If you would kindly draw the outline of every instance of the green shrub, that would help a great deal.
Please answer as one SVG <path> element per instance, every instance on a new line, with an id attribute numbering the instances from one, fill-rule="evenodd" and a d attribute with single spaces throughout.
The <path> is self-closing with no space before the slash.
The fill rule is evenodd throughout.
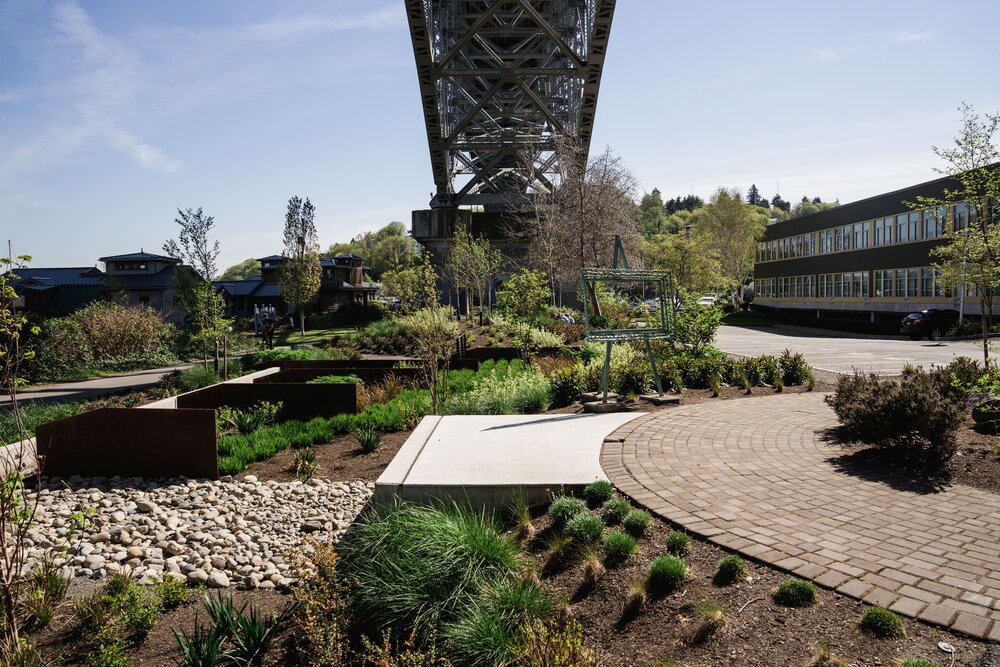
<path id="1" fill-rule="evenodd" d="M 488 517 L 471 513 L 455 505 L 416 505 L 400 503 L 390 508 L 366 513 L 353 527 L 354 537 L 342 545 L 343 573 L 353 580 L 354 615 L 358 622 L 378 627 L 415 632 L 421 641 L 427 639 L 432 627 L 447 636 L 455 623 L 468 616 L 470 607 L 489 606 L 489 591 L 500 591 L 522 580 L 527 566 L 519 544 Z"/>
<path id="2" fill-rule="evenodd" d="M 713 583 L 720 586 L 728 585 L 745 578 L 747 569 L 746 562 L 738 555 L 733 554 L 725 557 L 720 560 L 713 578 Z"/>
<path id="3" fill-rule="evenodd" d="M 635 538 L 623 531 L 610 531 L 605 535 L 603 543 L 604 549 L 604 560 L 607 565 L 614 566 L 627 562 L 635 552 L 636 544 Z"/>
<path id="4" fill-rule="evenodd" d="M 653 386 L 652 371 L 648 361 L 640 357 L 637 357 L 614 369 L 614 372 L 609 372 L 609 385 L 612 390 L 622 395 L 636 394 L 641 395 L 649 392 Z"/>
<path id="5" fill-rule="evenodd" d="M 681 557 L 686 556 L 690 549 L 691 539 L 687 534 L 679 531 L 673 531 L 666 537 L 666 546 L 668 553 Z"/>
<path id="6" fill-rule="evenodd" d="M 585 390 L 585 383 L 583 367 L 579 363 L 571 366 L 556 369 L 549 378 L 552 397 L 552 407 L 558 408 L 570 405 L 578 401 L 581 395 Z"/>
<path id="7" fill-rule="evenodd" d="M 323 375 L 308 381 L 306 384 L 340 384 L 351 383 L 359 385 L 364 383 L 357 375 L 351 374 L 346 375 Z"/>
<path id="8" fill-rule="evenodd" d="M 155 596 L 147 596 L 141 587 L 131 581 L 128 587 L 119 595 L 112 597 L 112 607 L 118 612 L 124 630 L 132 637 L 143 637 L 158 624 L 162 608 L 159 598 Z"/>
<path id="9" fill-rule="evenodd" d="M 181 657 L 180 664 L 184 667 L 215 667 L 222 662 L 223 650 L 222 645 L 226 641 L 228 634 L 224 629 L 214 626 L 205 627 L 200 624 L 196 615 L 193 633 L 190 637 L 183 631 L 179 633 L 176 629 L 171 629 Z"/>
<path id="10" fill-rule="evenodd" d="M 818 592 L 816 586 L 810 582 L 799 578 L 789 577 L 781 582 L 772 594 L 774 601 L 784 606 L 793 607 L 804 607 L 811 606 L 818 601 Z"/>
<path id="11" fill-rule="evenodd" d="M 787 349 L 782 352 L 778 359 L 778 363 L 780 370 L 780 377 L 784 385 L 790 386 L 801 385 L 807 382 L 812 375 L 812 369 L 805 360 L 804 356 L 800 353 L 792 353 Z"/>
<path id="12" fill-rule="evenodd" d="M 587 545 L 596 543 L 600 540 L 604 527 L 604 523 L 597 517 L 591 514 L 584 512 L 576 515 L 569 519 L 565 524 L 564 533 L 569 537 L 578 545 Z"/>
<path id="13" fill-rule="evenodd" d="M 140 359 L 144 357 L 173 357 L 172 347 L 176 333 L 173 327 L 163 321 L 161 314 L 152 309 L 136 305 L 125 305 L 110 301 L 95 301 L 76 311 L 70 316 L 79 326 L 88 340 L 93 359 L 98 362 L 126 359 Z"/>
<path id="14" fill-rule="evenodd" d="M 587 485 L 583 491 L 583 497 L 590 508 L 597 508 L 613 497 L 615 492 L 614 487 L 609 481 L 603 480 L 598 480 Z"/>
<path id="15" fill-rule="evenodd" d="M 835 412 L 849 438 L 882 448 L 891 448 L 901 453 L 901 464 L 917 471 L 932 473 L 942 469 L 956 452 L 955 433 L 965 418 L 964 403 L 968 392 L 955 386 L 945 371 L 926 372 L 907 366 L 898 382 L 891 379 L 857 373 L 851 376 L 839 376 L 835 393 L 825 399 Z"/>
<path id="16" fill-rule="evenodd" d="M 91 375 L 94 360 L 89 341 L 81 325 L 75 319 L 68 318 L 50 318 L 41 323 L 39 337 L 29 343 L 36 356 L 25 364 L 27 376 L 35 382 L 83 379 Z"/>
<path id="17" fill-rule="evenodd" d="M 244 410 L 227 406 L 220 407 L 216 413 L 220 431 L 226 428 L 231 429 L 242 435 L 248 435 L 272 423 L 283 406 L 282 402 L 273 403 L 266 401 L 261 401 Z"/>
<path id="18" fill-rule="evenodd" d="M 181 371 L 176 371 L 164 377 L 161 382 L 162 386 L 174 393 L 184 393 L 211 386 L 220 382 L 220 378 L 211 367 L 198 364 Z"/>
<path id="19" fill-rule="evenodd" d="M 551 502 L 547 512 L 548 515 L 556 526 L 563 526 L 576 515 L 586 512 L 587 508 L 584 501 L 577 498 L 566 496 L 561 496 L 556 498 Z"/>
<path id="20" fill-rule="evenodd" d="M 257 365 L 280 361 L 305 361 L 328 360 L 342 360 L 356 357 L 356 355 L 338 348 L 302 347 L 303 348 L 287 349 L 279 348 L 259 351 L 252 355 L 250 365 Z"/>
<path id="21" fill-rule="evenodd" d="M 632 509 L 628 501 L 621 498 L 613 498 L 602 504 L 602 515 L 607 525 L 612 526 L 622 523 Z"/>
<path id="22" fill-rule="evenodd" d="M 651 528 L 652 520 L 652 516 L 647 512 L 643 510 L 632 510 L 627 514 L 622 523 L 625 531 L 637 538 L 647 535 Z"/>
<path id="23" fill-rule="evenodd" d="M 73 600 L 76 619 L 75 624 L 78 631 L 82 633 L 94 633 L 107 624 L 110 617 L 111 609 L 102 589 L 96 589 L 90 595 L 77 598 Z"/>
<path id="24" fill-rule="evenodd" d="M 652 597 L 659 597 L 676 589 L 688 579 L 688 568 L 682 559 L 672 555 L 665 555 L 659 557 L 652 562 L 647 575 L 646 590 Z"/>
<path id="25" fill-rule="evenodd" d="M 18 403 L 19 411 L 22 423 L 29 437 L 34 436 L 37 426 L 53 421 L 78 414 L 86 409 L 86 403 L 60 403 L 48 404 L 38 401 L 28 401 Z M 18 431 L 11 410 L 2 407 L 0 411 L 0 446 L 12 443 L 18 439 Z"/>
<path id="26" fill-rule="evenodd" d="M 538 371 L 521 367 L 507 367 L 496 366 L 485 372 L 481 369 L 477 375 L 472 390 L 467 393 L 454 397 L 445 408 L 446 414 L 532 414 L 544 411 L 551 402 L 549 381 Z"/>
<path id="27" fill-rule="evenodd" d="M 930 660 L 922 658 L 909 658 L 904 660 L 900 665 L 900 667 L 939 667 L 938 664 Z"/>
<path id="28" fill-rule="evenodd" d="M 118 630 L 112 623 L 101 628 L 97 634 L 97 648 L 86 656 L 86 662 L 89 667 L 126 667 L 129 661 L 127 651 L 129 644 L 128 640 L 120 634 Z"/>
<path id="29" fill-rule="evenodd" d="M 162 607 L 167 610 L 175 608 L 179 605 L 186 599 L 187 591 L 187 586 L 184 580 L 166 576 L 156 582 L 154 589 Z"/>
<path id="30" fill-rule="evenodd" d="M 901 637 L 905 635 L 905 629 L 902 622 L 897 615 L 890 611 L 881 607 L 873 606 L 865 609 L 860 618 L 859 627 L 868 634 L 880 638 Z"/>
<path id="31" fill-rule="evenodd" d="M 512 275 L 504 282 L 503 286 L 497 293 L 497 303 L 499 308 L 516 317 L 530 317 L 543 311 L 548 304 L 552 296 L 551 286 L 547 277 L 542 271 L 526 270 L 520 273 Z"/>
<path id="32" fill-rule="evenodd" d="M 406 354 L 413 350 L 411 331 L 403 319 L 386 318 L 369 324 L 362 330 L 358 337 L 358 344 L 365 349 L 373 352 L 385 354 Z"/>

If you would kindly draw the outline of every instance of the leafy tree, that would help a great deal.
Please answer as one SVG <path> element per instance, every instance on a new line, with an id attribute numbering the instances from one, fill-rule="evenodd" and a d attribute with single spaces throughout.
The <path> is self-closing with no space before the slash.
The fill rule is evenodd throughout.
<path id="1" fill-rule="evenodd" d="M 219 276 L 219 280 L 224 281 L 235 281 L 246 280 L 261 275 L 259 259 L 249 258 L 238 264 L 229 267 Z"/>
<path id="2" fill-rule="evenodd" d="M 368 231 L 354 237 L 349 243 L 333 243 L 324 254 L 327 258 L 350 253 L 364 257 L 373 274 L 378 278 L 385 272 L 414 264 L 418 260 L 419 244 L 409 236 L 402 222 L 393 221 L 376 231 Z"/>
<path id="3" fill-rule="evenodd" d="M 733 296 L 734 304 L 739 298 L 740 288 L 752 276 L 757 240 L 762 234 L 768 222 L 768 216 L 760 208 L 743 203 L 739 190 L 720 188 L 713 196 L 709 204 L 701 209 L 697 217 L 699 226 L 711 239 L 719 260 L 719 267 L 726 286 Z"/>
<path id="4" fill-rule="evenodd" d="M 712 236 L 699 227 L 690 227 L 675 234 L 658 235 L 646 241 L 643 251 L 644 265 L 649 268 L 665 269 L 671 272 L 676 290 L 684 289 L 694 293 L 703 293 L 716 288 L 723 283 L 717 250 Z"/>
<path id="5" fill-rule="evenodd" d="M 654 188 L 652 192 L 643 196 L 636 210 L 636 221 L 639 232 L 645 237 L 653 235 L 675 231 L 670 225 L 671 217 L 667 212 L 659 190 Z"/>
<path id="6" fill-rule="evenodd" d="M 403 319 L 403 323 L 410 335 L 417 355 L 424 364 L 424 373 L 431 392 L 433 413 L 438 413 L 442 389 L 447 387 L 447 381 L 442 378 L 442 371 L 446 377 L 448 362 L 452 354 L 458 332 L 458 324 L 450 318 L 451 308 L 434 305 L 420 309 Z"/>
<path id="7" fill-rule="evenodd" d="M 396 297 L 400 299 L 400 307 L 405 312 L 411 312 L 420 306 L 421 300 L 422 270 L 420 265 L 391 269 L 382 274 L 381 278 L 382 292 L 387 295 Z"/>
<path id="8" fill-rule="evenodd" d="M 795 205 L 791 212 L 790 218 L 796 218 L 814 214 L 819 212 L 838 207 L 840 205 L 839 201 L 833 202 L 822 202 L 818 196 L 811 200 L 804 196 L 800 202 Z"/>
<path id="9" fill-rule="evenodd" d="M 771 205 L 775 208 L 785 212 L 790 212 L 791 208 L 791 204 L 781 198 L 779 194 L 776 194 L 771 201 Z"/>
<path id="10" fill-rule="evenodd" d="M 462 224 L 457 224 L 454 229 L 444 267 L 445 274 L 454 286 L 466 291 L 466 315 L 471 304 L 471 294 L 477 295 L 481 311 L 485 306 L 486 297 L 491 279 L 501 268 L 501 256 L 486 237 L 476 237 Z"/>
<path id="11" fill-rule="evenodd" d="M 319 256 L 319 243 L 314 221 L 315 210 L 308 198 L 304 200 L 294 195 L 288 202 L 284 233 L 284 258 L 277 275 L 279 290 L 283 299 L 290 304 L 294 305 L 299 314 L 300 331 L 304 336 L 305 330 L 304 322 L 306 308 L 316 297 L 321 286 L 322 272 Z"/>
<path id="12" fill-rule="evenodd" d="M 965 229 L 947 228 L 944 235 L 947 243 L 930 250 L 936 259 L 935 266 L 941 270 L 943 283 L 953 288 L 975 287 L 980 303 L 984 366 L 990 366 L 988 335 L 996 291 L 1000 286 L 1000 169 L 996 164 L 1000 159 L 1000 152 L 992 139 L 1000 124 L 1000 114 L 980 116 L 971 105 L 963 102 L 959 109 L 963 117 L 962 127 L 951 148 L 931 147 L 935 154 L 946 163 L 936 171 L 952 177 L 957 186 L 946 188 L 942 197 L 919 197 L 911 207 L 937 209 L 961 203 L 968 207 L 968 223 Z"/>
<path id="13" fill-rule="evenodd" d="M 519 316 L 532 316 L 541 312 L 550 301 L 552 294 L 548 278 L 541 271 L 527 270 L 517 274 L 513 275 L 507 280 L 498 294 L 498 302 L 501 309 Z"/>
<path id="14" fill-rule="evenodd" d="M 209 234 L 214 224 L 214 217 L 205 215 L 200 206 L 196 211 L 190 208 L 184 210 L 178 209 L 179 217 L 174 219 L 181 229 L 177 239 L 171 239 L 164 243 L 163 250 L 167 255 L 181 260 L 194 268 L 204 281 L 211 281 L 216 273 L 216 263 L 219 253 L 219 241 L 209 242 Z"/>
<path id="15" fill-rule="evenodd" d="M 234 320 L 225 318 L 225 302 L 221 294 L 209 282 L 199 282 L 194 288 L 196 301 L 200 306 L 189 314 L 189 322 L 193 329 L 192 340 L 195 345 L 200 346 L 203 351 L 203 357 L 206 367 L 210 349 L 214 344 L 216 348 L 216 364 L 218 360 L 218 349 L 217 342 L 226 335 Z"/>

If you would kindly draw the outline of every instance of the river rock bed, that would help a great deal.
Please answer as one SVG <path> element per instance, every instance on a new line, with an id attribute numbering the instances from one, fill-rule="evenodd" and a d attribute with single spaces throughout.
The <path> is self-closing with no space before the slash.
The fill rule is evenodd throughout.
<path id="1" fill-rule="evenodd" d="M 27 537 L 29 569 L 51 555 L 64 576 L 104 579 L 110 572 L 126 572 L 146 585 L 166 576 L 214 588 L 272 589 L 288 587 L 294 580 L 293 553 L 301 553 L 303 540 L 338 541 L 369 500 L 374 484 L 362 481 L 340 482 L 318 479 L 291 482 L 259 481 L 251 474 L 238 482 L 227 476 L 217 481 L 179 479 L 147 480 L 135 478 L 45 479 L 39 494 L 36 520 Z"/>

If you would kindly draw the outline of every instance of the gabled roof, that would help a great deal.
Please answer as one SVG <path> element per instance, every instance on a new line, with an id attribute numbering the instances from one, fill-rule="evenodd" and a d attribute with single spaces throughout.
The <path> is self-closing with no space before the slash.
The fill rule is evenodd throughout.
<path id="1" fill-rule="evenodd" d="M 338 255 L 333 258 L 335 259 L 358 259 L 363 261 L 367 258 L 351 253 L 346 254 Z"/>
<path id="2" fill-rule="evenodd" d="M 286 258 L 280 255 L 270 255 L 262 258 L 258 258 L 258 261 L 282 261 Z"/>
<path id="3" fill-rule="evenodd" d="M 175 263 L 179 263 L 180 259 L 140 251 L 137 253 L 131 253 L 98 258 L 103 262 L 112 261 L 167 261 Z"/>
<path id="4" fill-rule="evenodd" d="M 11 283 L 16 287 L 25 286 L 65 286 L 76 285 L 103 286 L 106 282 L 107 277 L 104 273 L 93 267 L 70 267 L 66 268 L 24 268 L 10 271 L 19 278 Z"/>
<path id="5" fill-rule="evenodd" d="M 234 296 L 250 296 L 259 286 L 263 284 L 261 276 L 256 277 L 244 280 L 236 281 L 214 281 L 213 285 L 216 289 L 225 291 Z"/>

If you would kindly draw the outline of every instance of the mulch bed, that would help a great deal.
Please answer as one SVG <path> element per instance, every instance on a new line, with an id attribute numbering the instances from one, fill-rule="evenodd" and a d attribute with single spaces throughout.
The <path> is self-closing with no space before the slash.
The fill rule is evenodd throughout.
<path id="1" fill-rule="evenodd" d="M 785 608 L 774 603 L 769 594 L 787 575 L 748 561 L 749 581 L 720 588 L 711 582 L 717 562 L 729 553 L 704 541 L 692 539 L 690 553 L 684 558 L 690 569 L 690 580 L 675 592 L 651 603 L 633 620 L 623 620 L 623 606 L 632 584 L 643 579 L 651 561 L 665 552 L 665 536 L 673 529 L 663 522 L 654 520 L 652 534 L 639 540 L 638 554 L 626 566 L 608 570 L 592 590 L 581 590 L 584 569 L 578 563 L 542 580 L 546 588 L 556 596 L 570 601 L 569 612 L 583 624 L 587 645 L 595 650 L 599 665 L 611 667 L 677 665 L 715 667 L 720 665 L 805 666 L 813 659 L 813 647 L 821 640 L 828 642 L 833 652 L 857 666 L 891 665 L 907 657 L 924 657 L 946 666 L 951 658 L 936 647 L 940 640 L 957 647 L 955 665 L 979 665 L 985 650 L 985 644 L 903 618 L 907 636 L 902 639 L 876 639 L 861 632 L 856 624 L 865 605 L 829 590 L 820 589 L 819 604 L 808 608 Z M 708 598 L 723 607 L 727 620 L 725 627 L 702 645 L 688 646 L 684 639 L 698 623 L 689 605 Z M 534 556 L 541 570 L 549 556 L 544 550 L 544 539 L 534 540 Z M 544 536 L 550 522 L 545 516 L 534 522 Z"/>

